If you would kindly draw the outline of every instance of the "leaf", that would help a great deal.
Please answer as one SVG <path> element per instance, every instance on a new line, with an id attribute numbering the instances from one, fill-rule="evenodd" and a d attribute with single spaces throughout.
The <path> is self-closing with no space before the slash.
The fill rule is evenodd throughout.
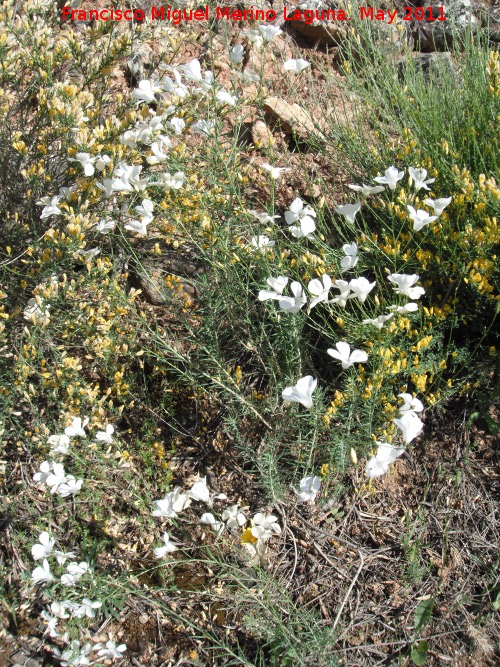
<path id="1" fill-rule="evenodd" d="M 486 414 L 484 416 L 484 420 L 486 424 L 488 431 L 490 435 L 497 435 L 500 431 L 499 427 L 495 420 L 490 416 L 490 415 Z"/>
<path id="2" fill-rule="evenodd" d="M 433 608 L 435 601 L 433 598 L 429 598 L 420 602 L 415 611 L 415 618 L 414 622 L 415 628 L 415 633 L 418 634 L 422 628 L 423 628 L 429 623 L 432 613 Z"/>
<path id="3" fill-rule="evenodd" d="M 411 653 L 411 658 L 412 662 L 416 665 L 424 665 L 425 661 L 426 661 L 429 649 L 429 645 L 427 641 L 421 641 L 417 646 Z"/>

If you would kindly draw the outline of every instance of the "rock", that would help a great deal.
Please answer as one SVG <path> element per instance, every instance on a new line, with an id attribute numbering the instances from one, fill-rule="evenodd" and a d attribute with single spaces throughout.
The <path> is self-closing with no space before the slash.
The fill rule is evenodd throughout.
<path id="1" fill-rule="evenodd" d="M 275 140 L 272 133 L 265 123 L 261 120 L 257 120 L 252 124 L 250 129 L 252 141 L 257 148 L 268 147 L 275 145 Z"/>
<path id="2" fill-rule="evenodd" d="M 472 3 L 471 0 L 449 0 L 445 3 L 428 0 L 417 4 L 426 11 L 425 17 L 429 17 L 431 8 L 434 20 L 414 20 L 411 25 L 416 50 L 427 53 L 438 51 L 447 51 L 454 45 L 460 45 L 468 30 L 473 30 L 477 27 L 479 6 L 476 2 Z M 447 21 L 438 20 L 441 8 Z"/>
<path id="3" fill-rule="evenodd" d="M 458 72 L 458 67 L 450 53 L 446 52 L 436 53 L 417 53 L 411 54 L 411 64 L 406 58 L 398 62 L 398 74 L 400 79 L 403 79 L 405 70 L 407 66 L 422 70 L 426 82 L 430 79 L 436 79 L 451 78 L 457 82 L 459 81 Z"/>
<path id="4" fill-rule="evenodd" d="M 136 87 L 140 80 L 147 79 L 148 77 L 148 71 L 151 65 L 153 49 L 147 43 L 142 43 L 137 50 L 128 60 L 126 66 L 126 73 L 128 76 L 131 87 Z"/>
<path id="5" fill-rule="evenodd" d="M 269 97 L 264 100 L 263 107 L 266 114 L 272 121 L 278 122 L 286 133 L 302 141 L 309 141 L 319 138 L 318 128 L 308 113 L 295 103 L 290 103 L 278 97 Z"/>
<path id="6" fill-rule="evenodd" d="M 164 249 L 161 256 L 143 257 L 139 260 L 135 257 L 129 261 L 129 286 L 141 290 L 143 298 L 149 303 L 156 306 L 171 304 L 176 297 L 183 299 L 186 305 L 191 305 L 197 296 L 196 290 L 191 281 L 205 270 L 199 261 L 183 255 L 179 251 Z"/>
<path id="7" fill-rule="evenodd" d="M 487 31 L 490 43 L 494 46 L 498 48 L 498 44 L 500 43 L 500 4 L 492 5 L 491 6 L 483 7 L 479 13 L 479 17 L 484 28 Z"/>
<path id="8" fill-rule="evenodd" d="M 310 44 L 318 46 L 334 46 L 338 45 L 344 41 L 346 37 L 346 30 L 338 24 L 332 21 L 320 21 L 316 20 L 311 24 L 299 20 L 290 22 L 290 27 L 297 31 Z"/>
<path id="9" fill-rule="evenodd" d="M 18 666 L 29 667 L 42 667 L 42 661 L 31 657 L 22 650 L 20 650 L 11 657 L 12 663 L 10 664 L 14 667 Z"/>

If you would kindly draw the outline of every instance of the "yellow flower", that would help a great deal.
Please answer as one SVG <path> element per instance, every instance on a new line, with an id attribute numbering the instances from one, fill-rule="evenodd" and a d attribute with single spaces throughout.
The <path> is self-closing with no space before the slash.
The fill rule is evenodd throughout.
<path id="1" fill-rule="evenodd" d="M 253 544 L 257 543 L 258 539 L 254 537 L 252 533 L 252 529 L 250 527 L 243 531 L 241 538 L 241 544 Z"/>

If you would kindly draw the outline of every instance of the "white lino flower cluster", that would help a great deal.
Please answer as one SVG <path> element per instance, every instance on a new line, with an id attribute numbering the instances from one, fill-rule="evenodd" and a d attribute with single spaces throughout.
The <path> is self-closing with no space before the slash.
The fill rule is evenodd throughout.
<path id="1" fill-rule="evenodd" d="M 194 502 L 200 502 L 212 508 L 215 501 L 227 500 L 227 496 L 223 493 L 215 494 L 211 492 L 207 484 L 205 476 L 194 483 L 191 488 L 185 491 L 178 487 L 166 494 L 164 498 L 154 501 L 154 509 L 151 515 L 158 518 L 172 520 L 178 518 L 179 514 Z M 270 514 L 257 513 L 250 521 L 251 527 L 244 532 L 244 537 L 248 533 L 249 539 L 243 539 L 243 546 L 255 556 L 260 556 L 264 553 L 267 543 L 272 536 L 281 534 L 281 528 L 276 517 Z M 203 512 L 199 519 L 200 524 L 208 526 L 220 537 L 226 530 L 231 532 L 238 531 L 245 527 L 248 520 L 242 508 L 235 504 L 216 514 L 212 511 Z M 169 555 L 178 550 L 180 544 L 172 540 L 171 536 L 166 532 L 162 535 L 163 545 L 154 549 L 155 557 L 159 559 Z"/>
<path id="2" fill-rule="evenodd" d="M 50 596 L 64 592 L 64 599 L 53 599 L 41 613 L 41 618 L 46 628 L 44 634 L 68 644 L 67 648 L 62 650 L 54 646 L 50 647 L 54 655 L 60 660 L 62 665 L 70 667 L 85 666 L 90 664 L 89 654 L 94 650 L 99 657 L 114 659 L 121 657 L 127 648 L 125 644 L 117 645 L 111 639 L 104 648 L 100 643 L 93 646 L 86 644 L 82 645 L 78 640 L 69 641 L 68 633 L 61 634 L 58 627 L 60 623 L 68 619 L 95 619 L 103 603 L 85 596 L 85 589 L 92 586 L 92 572 L 90 564 L 86 561 L 76 562 L 76 552 L 64 552 L 54 549 L 56 540 L 48 531 L 42 531 L 38 538 L 38 542 L 32 546 L 31 554 L 35 561 L 41 561 L 41 565 L 36 566 L 31 573 L 30 581 L 37 586 L 50 586 Z M 52 566 L 61 570 L 58 578 L 52 571 L 49 559 L 55 559 L 56 566 L 52 561 Z M 62 569 L 66 561 L 70 561 L 65 570 Z"/>
<path id="3" fill-rule="evenodd" d="M 267 278 L 267 288 L 259 290 L 258 301 L 275 301 L 283 312 L 296 315 L 307 306 L 309 312 L 321 303 L 326 305 L 335 304 L 345 309 L 349 300 L 354 299 L 363 305 L 376 285 L 376 281 L 371 282 L 366 276 L 360 276 L 351 280 L 335 279 L 326 273 L 319 278 L 309 281 L 307 287 L 282 275 Z M 363 324 L 373 326 L 380 330 L 397 314 L 413 313 L 418 310 L 418 301 L 425 293 L 425 289 L 418 284 L 419 274 L 390 273 L 387 278 L 396 294 L 407 298 L 406 303 L 389 305 L 386 313 L 362 320 Z M 314 240 L 317 213 L 300 198 L 296 198 L 285 213 L 285 220 L 293 237 L 299 239 Z M 423 410 L 422 402 L 408 394 L 401 394 L 405 402 L 399 418 L 392 421 L 399 428 L 404 445 L 408 444 L 422 432 L 423 424 L 416 413 Z M 434 216 L 423 210 L 416 210 L 410 205 L 406 206 L 414 229 L 417 233 L 440 217 L 453 198 L 425 199 L 424 203 L 433 210 Z M 384 192 L 386 187 L 391 191 L 395 190 L 399 181 L 404 178 L 405 172 L 391 166 L 380 176 L 374 179 L 377 185 L 348 185 L 352 190 L 358 192 L 364 198 Z M 396 447 L 377 441 L 378 451 L 368 462 L 366 469 L 367 477 L 377 477 L 387 472 L 390 463 L 404 452 L 404 447 Z M 283 401 L 299 403 L 309 410 L 313 407 L 312 395 L 317 387 L 317 379 L 307 375 L 299 379 L 295 385 L 285 388 L 282 393 Z M 364 350 L 352 349 L 347 341 L 338 341 L 333 348 L 327 349 L 327 354 L 342 364 L 342 369 L 347 370 L 356 364 L 368 362 L 368 355 Z M 359 264 L 358 245 L 353 242 L 342 245 L 344 256 L 340 258 L 340 274 L 353 270 Z M 428 186 L 436 180 L 427 176 L 427 169 L 409 167 L 409 183 L 417 194 L 422 189 L 429 190 Z M 356 217 L 362 207 L 362 202 L 339 206 L 334 210 L 350 224 L 354 226 Z M 318 478 L 306 477 L 301 482 L 300 490 L 296 492 L 300 501 L 303 497 L 313 502 L 315 496 L 308 491 Z M 279 216 L 265 212 L 250 211 L 249 213 L 262 224 L 273 224 Z M 252 245 L 265 250 L 274 246 L 275 242 L 268 237 L 259 236 L 252 239 Z M 262 165 L 270 174 L 272 180 L 279 178 L 286 169 L 269 165 Z"/>
<path id="4" fill-rule="evenodd" d="M 168 160 L 170 150 L 175 147 L 175 142 L 189 129 L 206 137 L 213 136 L 215 127 L 215 119 L 199 119 L 187 128 L 184 119 L 178 115 L 179 104 L 188 97 L 197 98 L 208 94 L 212 95 L 216 105 L 222 108 L 236 106 L 238 99 L 217 82 L 209 69 L 203 72 L 199 61 L 194 59 L 183 65 L 174 66 L 160 65 L 165 74 L 162 79 L 142 79 L 131 94 L 140 110 L 139 119 L 119 137 L 124 146 L 139 151 L 143 158 L 143 164 L 128 164 L 125 159 L 114 165 L 110 154 L 91 154 L 88 147 L 74 147 L 67 158 L 68 164 L 76 174 L 76 183 L 69 187 L 62 187 L 58 193 L 42 197 L 36 204 L 42 207 L 40 217 L 43 221 L 62 216 L 70 223 L 73 214 L 71 204 L 89 186 L 88 179 L 93 179 L 104 201 L 100 202 L 100 216 L 91 222 L 97 243 L 100 235 L 108 235 L 119 229 L 121 221 L 124 230 L 143 237 L 148 236 L 148 227 L 154 222 L 156 214 L 155 203 L 148 194 L 148 187 L 159 186 L 167 190 L 179 190 L 184 186 L 186 178 L 184 172 L 150 171 L 151 167 L 158 166 Z M 46 327 L 50 320 L 50 304 L 38 293 L 29 299 L 24 309 L 24 318 L 31 323 Z M 93 261 L 100 253 L 100 247 L 87 248 L 83 242 L 75 254 L 86 262 Z M 265 247 L 266 243 L 263 239 L 255 241 L 258 248 Z M 132 198 L 131 206 L 127 206 L 123 198 Z M 120 214 L 121 220 L 117 219 L 117 211 L 127 211 Z M 273 38 L 264 31 L 264 39 Z M 157 105 L 161 107 L 161 113 L 156 111 Z M 237 49 L 234 54 L 241 54 L 241 50 Z"/>
<path id="5" fill-rule="evenodd" d="M 77 479 L 72 475 L 67 474 L 63 464 L 58 462 L 45 460 L 40 465 L 39 471 L 33 475 L 33 480 L 39 488 L 46 487 L 50 488 L 51 494 L 56 494 L 63 498 L 73 496 L 80 492 L 83 485 L 84 479 Z M 64 433 L 51 435 L 47 441 L 51 447 L 50 454 L 54 457 L 67 455 L 70 450 L 71 438 L 87 438 L 85 428 L 89 423 L 89 418 L 74 417 L 70 426 L 66 427 Z M 107 424 L 104 431 L 97 432 L 95 440 L 108 444 L 113 444 L 114 425 Z"/>

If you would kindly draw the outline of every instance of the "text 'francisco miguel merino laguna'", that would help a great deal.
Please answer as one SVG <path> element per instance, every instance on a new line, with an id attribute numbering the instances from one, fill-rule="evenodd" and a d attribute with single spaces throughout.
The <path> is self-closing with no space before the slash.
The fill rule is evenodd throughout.
<path id="1" fill-rule="evenodd" d="M 213 11 L 207 6 L 193 10 L 175 9 L 169 6 L 153 6 L 149 15 L 152 20 L 170 21 L 173 25 L 178 25 L 183 22 L 198 21 L 207 21 L 211 18 L 218 20 L 245 21 L 253 20 L 257 21 L 274 22 L 278 17 L 277 12 L 272 9 L 266 10 L 256 9 L 252 6 L 244 10 L 239 10 L 224 6 L 217 6 Z M 62 20 L 83 21 L 95 20 L 110 21 L 142 21 L 146 19 L 146 12 L 141 9 L 119 9 L 115 8 L 93 9 L 73 9 L 69 6 L 64 6 L 61 11 Z M 285 7 L 283 9 L 283 21 L 302 21 L 311 25 L 315 20 L 324 21 L 346 21 L 351 19 L 342 9 L 316 10 L 302 10 Z M 370 7 L 359 7 L 359 16 L 361 20 L 371 20 L 386 21 L 391 25 L 397 16 L 397 10 L 389 11 Z M 446 20 L 443 15 L 443 8 L 439 6 L 439 16 L 419 17 L 412 16 L 414 7 L 405 7 L 406 13 L 404 20 L 410 20 L 415 17 L 419 20 Z"/>

